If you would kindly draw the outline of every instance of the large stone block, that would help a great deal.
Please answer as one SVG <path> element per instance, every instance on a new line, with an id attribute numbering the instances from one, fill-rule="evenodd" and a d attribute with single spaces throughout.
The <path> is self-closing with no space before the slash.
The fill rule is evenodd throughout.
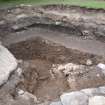
<path id="1" fill-rule="evenodd" d="M 1 45 L 0 46 L 0 86 L 6 82 L 8 80 L 10 73 L 14 71 L 17 67 L 17 62 L 15 58 L 8 50 L 8 49 Z"/>

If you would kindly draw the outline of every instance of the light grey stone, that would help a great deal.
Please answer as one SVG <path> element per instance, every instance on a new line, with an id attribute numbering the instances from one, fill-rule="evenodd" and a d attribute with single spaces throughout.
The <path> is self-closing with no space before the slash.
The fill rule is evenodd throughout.
<path id="1" fill-rule="evenodd" d="M 93 60 L 87 59 L 86 64 L 87 66 L 91 66 L 93 64 L 92 61 Z"/>
<path id="2" fill-rule="evenodd" d="M 100 93 L 100 94 L 104 94 L 105 96 L 105 86 L 102 86 L 98 88 Z"/>
<path id="3" fill-rule="evenodd" d="M 105 97 L 103 96 L 96 96 L 89 98 L 89 105 L 105 105 Z"/>
<path id="4" fill-rule="evenodd" d="M 101 63 L 100 62 L 97 66 L 99 69 L 100 67 L 100 69 L 104 75 L 105 73 L 105 64 Z"/>
<path id="5" fill-rule="evenodd" d="M 61 100 L 61 103 L 64 105 L 88 105 L 88 96 L 84 93 L 76 91 L 77 92 L 66 93 L 60 96 Z"/>
<path id="6" fill-rule="evenodd" d="M 38 103 L 37 97 L 34 95 L 26 91 L 24 92 L 23 90 L 19 90 L 18 93 L 18 97 L 16 98 L 20 99 L 19 98 L 24 100 L 28 100 L 31 101 L 31 99 L 34 103 Z"/>
<path id="7" fill-rule="evenodd" d="M 9 52 L 7 48 L 6 48 L 1 45 L 0 46 L 0 85 L 1 85 L 7 81 L 10 74 L 12 72 L 16 69 L 17 65 L 17 62 L 14 56 Z"/>
<path id="8" fill-rule="evenodd" d="M 6 21 L 2 20 L 0 21 L 0 25 L 2 25 L 6 23 L 4 22 Z"/>
<path id="9" fill-rule="evenodd" d="M 90 96 L 95 96 L 93 95 L 99 93 L 99 90 L 96 88 L 88 88 L 86 89 L 82 89 L 81 92 L 83 92 L 89 96 L 92 97 Z"/>
<path id="10" fill-rule="evenodd" d="M 12 26 L 13 31 L 14 30 L 18 30 L 20 27 L 17 25 L 13 25 L 15 26 Z"/>
<path id="11" fill-rule="evenodd" d="M 20 15 L 17 15 L 16 19 L 17 17 L 17 19 L 29 17 L 25 14 L 18 14 Z"/>
<path id="12" fill-rule="evenodd" d="M 55 101 L 57 102 L 53 102 L 49 105 L 62 105 L 61 101 Z"/>
<path id="13" fill-rule="evenodd" d="M 97 95 L 105 95 L 105 86 L 102 86 L 98 88 L 92 88 L 82 89 L 81 92 L 83 92 L 89 96 L 90 97 Z"/>

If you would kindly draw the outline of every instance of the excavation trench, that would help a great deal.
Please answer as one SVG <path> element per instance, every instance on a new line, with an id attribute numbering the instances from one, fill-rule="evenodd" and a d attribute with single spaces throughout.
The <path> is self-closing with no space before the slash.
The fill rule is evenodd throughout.
<path id="1" fill-rule="evenodd" d="M 3 43 L 11 52 L 17 59 L 19 61 L 19 65 L 22 69 L 22 72 L 21 79 L 17 85 L 16 88 L 23 89 L 21 90 L 27 91 L 37 96 L 38 99 L 43 100 L 47 100 L 51 101 L 57 99 L 64 92 L 66 92 L 74 90 L 79 90 L 85 88 L 102 86 L 105 85 L 105 75 L 97 66 L 98 63 L 105 63 L 105 58 L 104 60 L 105 54 L 105 45 L 103 41 L 105 37 L 103 36 L 104 32 L 100 33 L 100 29 L 104 30 L 103 29 L 103 25 L 99 20 L 100 26 L 93 22 L 94 24 L 90 24 L 91 23 L 91 18 L 90 18 L 85 13 L 87 21 L 86 19 L 85 21 L 85 16 L 82 14 L 84 17 L 84 21 L 82 21 L 82 19 L 79 20 L 78 16 L 81 16 L 81 12 L 75 16 L 75 12 L 72 11 L 70 16 L 64 21 L 63 22 L 62 17 L 66 17 L 61 15 L 66 12 L 64 10 L 63 12 L 60 16 L 61 10 L 59 11 L 55 9 L 57 11 L 50 11 L 46 8 L 43 13 L 36 12 L 36 10 L 33 10 L 35 13 L 33 17 L 33 12 L 32 12 L 31 16 L 29 15 L 30 11 L 32 10 L 27 10 L 26 9 L 26 7 L 17 8 L 12 10 L 10 10 L 10 15 L 7 11 L 7 17 L 6 17 L 8 25 L 6 23 L 2 25 L 1 23 L 1 39 Z M 29 16 L 24 18 L 25 17 L 18 19 L 18 17 L 23 15 L 24 16 L 21 12 L 23 13 L 22 10 L 26 12 Z M 75 18 L 77 16 L 76 20 L 72 20 L 72 14 Z M 14 14 L 15 12 L 14 11 L 20 12 L 20 15 L 16 14 Z M 101 35 L 97 40 L 96 34 Z M 29 11 L 29 12 L 28 14 L 26 11 Z M 89 23 L 87 17 L 88 18 L 89 18 Z M 92 19 L 95 20 L 94 18 L 95 16 Z M 99 29 L 101 25 L 102 27 Z M 32 9 L 31 6 L 30 9 Z M 17 10 L 20 9 L 19 11 Z"/>
<path id="2" fill-rule="evenodd" d="M 78 90 L 83 88 L 94 87 L 100 86 L 105 84 L 104 82 L 105 78 L 103 74 L 96 70 L 95 65 L 99 63 L 100 62 L 104 62 L 104 60 L 102 57 L 91 54 L 81 52 L 77 50 L 73 50 L 65 47 L 61 45 L 57 44 L 53 42 L 40 37 L 36 37 L 28 39 L 27 39 L 23 41 L 17 42 L 9 45 L 8 47 L 9 49 L 15 56 L 19 61 L 20 67 L 21 67 L 23 71 L 22 74 L 22 78 L 20 82 L 18 83 L 17 88 L 30 92 L 38 97 L 39 99 L 44 100 L 49 100 L 51 101 L 58 98 L 64 92 L 74 90 Z M 67 74 L 62 73 L 59 68 L 65 65 L 70 65 L 67 67 L 74 67 L 72 66 L 83 65 L 78 68 L 77 66 L 77 70 L 76 72 L 74 68 L 69 72 L 73 74 L 71 75 L 67 73 Z M 93 62 L 91 66 L 87 66 L 86 63 L 89 58 L 92 62 Z M 97 73 L 100 76 L 98 77 L 97 78 Z M 78 74 L 73 73 L 75 72 Z M 84 66 L 83 67 L 83 68 L 80 67 Z"/>

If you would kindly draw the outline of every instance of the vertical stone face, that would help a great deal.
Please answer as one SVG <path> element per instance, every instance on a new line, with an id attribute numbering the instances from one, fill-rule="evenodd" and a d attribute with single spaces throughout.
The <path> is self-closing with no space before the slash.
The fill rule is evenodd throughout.
<path id="1" fill-rule="evenodd" d="M 10 74 L 12 72 L 16 69 L 17 65 L 17 62 L 15 58 L 8 50 L 8 49 L 1 45 L 0 46 L 0 86 L 7 81 Z"/>

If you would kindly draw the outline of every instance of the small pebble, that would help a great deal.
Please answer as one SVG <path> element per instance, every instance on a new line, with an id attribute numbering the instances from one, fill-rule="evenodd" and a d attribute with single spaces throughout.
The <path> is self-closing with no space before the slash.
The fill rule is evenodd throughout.
<path id="1" fill-rule="evenodd" d="M 18 95 L 23 95 L 24 93 L 24 91 L 23 90 L 19 90 L 18 93 Z"/>
<path id="2" fill-rule="evenodd" d="M 89 58 L 86 62 L 87 67 L 88 66 L 92 65 L 92 62 Z"/>

